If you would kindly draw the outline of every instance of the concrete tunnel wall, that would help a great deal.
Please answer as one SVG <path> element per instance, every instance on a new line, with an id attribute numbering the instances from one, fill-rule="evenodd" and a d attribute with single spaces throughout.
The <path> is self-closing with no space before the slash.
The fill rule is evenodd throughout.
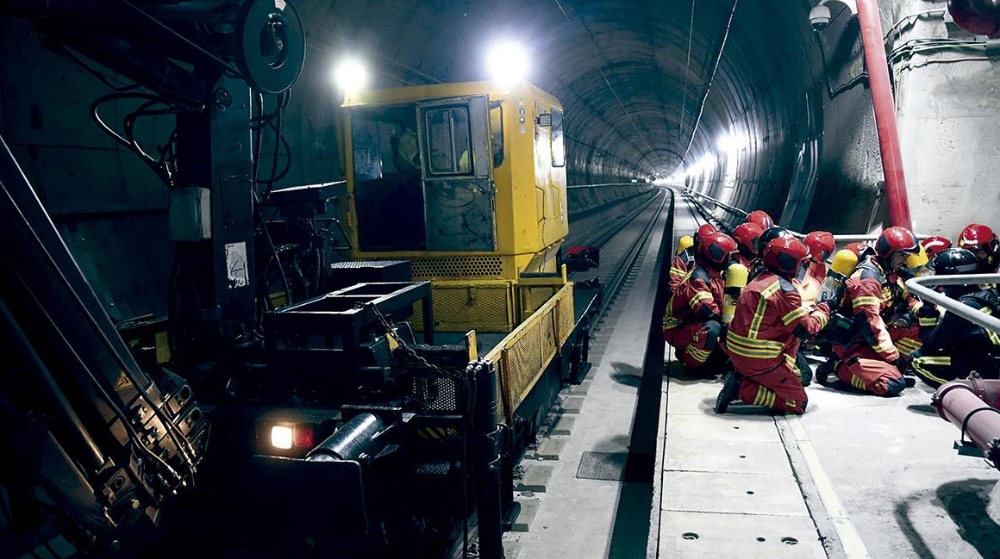
<path id="1" fill-rule="evenodd" d="M 516 29 L 530 38 L 536 57 L 532 81 L 560 97 L 566 110 L 568 173 L 570 184 L 619 183 L 684 168 L 717 149 L 716 140 L 725 131 L 737 138 L 733 165 L 725 158 L 690 182 L 698 189 L 744 209 L 761 208 L 781 217 L 790 198 L 801 206 L 787 218 L 805 229 L 857 232 L 889 223 L 884 198 L 880 198 L 881 164 L 868 84 L 860 75 L 864 69 L 857 20 L 840 2 L 830 2 L 834 18 L 828 29 L 815 34 L 806 17 L 815 0 L 783 0 L 634 3 L 564 1 L 558 4 L 515 0 L 499 3 L 340 0 L 297 4 L 308 32 L 306 64 L 282 123 L 293 153 L 292 171 L 278 186 L 324 182 L 341 178 L 334 117 L 340 96 L 330 81 L 331 66 L 341 54 L 363 53 L 374 68 L 376 87 L 484 79 L 481 46 L 485 40 Z M 156 178 L 137 158 L 98 130 L 87 115 L 90 102 L 111 90 L 86 71 L 32 41 L 26 22 L 0 16 L 0 130 L 115 319 L 162 311 L 171 247 L 165 236 L 166 193 Z M 997 128 L 1000 76 L 995 51 L 945 21 L 946 1 L 904 0 L 880 3 L 894 85 L 911 210 L 918 232 L 954 235 L 968 222 L 979 221 L 1000 228 L 994 209 L 1000 197 Z M 141 123 L 147 145 L 163 144 L 173 126 L 170 118 L 156 117 Z M 816 146 L 815 184 L 809 184 L 801 156 L 809 144 Z M 136 105 L 113 101 L 101 111 L 116 122 Z M 980 46 L 943 47 L 933 39 L 978 41 Z M 570 191 L 571 213 L 583 202 L 582 191 Z M 265 137 L 263 161 L 269 165 L 271 144 Z"/>

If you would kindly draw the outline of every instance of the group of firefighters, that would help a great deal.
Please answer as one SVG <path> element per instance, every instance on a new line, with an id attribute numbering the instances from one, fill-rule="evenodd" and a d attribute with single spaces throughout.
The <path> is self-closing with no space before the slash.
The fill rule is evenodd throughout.
<path id="1" fill-rule="evenodd" d="M 976 371 L 995 378 L 1000 367 L 1000 335 L 918 299 L 907 291 L 904 282 L 914 276 L 995 273 L 1000 265 L 1000 240 L 990 227 L 976 223 L 964 228 L 955 246 L 945 237 L 919 239 L 904 226 L 884 229 L 873 245 L 853 242 L 837 253 L 833 234 L 814 230 L 802 239 L 775 224 L 767 213 L 756 209 L 729 236 L 710 224 L 702 225 L 693 236 L 680 238 L 669 274 L 670 297 L 663 318 L 663 334 L 688 375 L 710 378 L 721 372 L 726 376 L 714 410 L 723 414 L 735 399 L 775 412 L 804 413 L 809 399 L 805 389 L 814 377 L 802 347 L 828 358 L 815 371 L 819 384 L 887 396 L 897 396 L 918 377 L 934 387 Z M 946 295 L 984 313 L 1000 313 L 1000 295 L 993 284 L 939 287 Z"/>

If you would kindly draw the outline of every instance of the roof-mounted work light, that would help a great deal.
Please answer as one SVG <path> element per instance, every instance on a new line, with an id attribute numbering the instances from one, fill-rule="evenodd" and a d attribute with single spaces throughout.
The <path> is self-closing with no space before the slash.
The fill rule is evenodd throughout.
<path id="1" fill-rule="evenodd" d="M 335 68 L 334 73 L 334 81 L 337 87 L 343 92 L 364 90 L 368 85 L 369 76 L 368 70 L 365 64 L 357 58 L 349 57 L 340 61 Z"/>
<path id="2" fill-rule="evenodd" d="M 488 49 L 486 58 L 489 74 L 495 81 L 505 84 L 512 84 L 525 78 L 530 68 L 530 61 L 528 53 L 524 46 L 516 42 L 507 40 L 496 43 Z"/>

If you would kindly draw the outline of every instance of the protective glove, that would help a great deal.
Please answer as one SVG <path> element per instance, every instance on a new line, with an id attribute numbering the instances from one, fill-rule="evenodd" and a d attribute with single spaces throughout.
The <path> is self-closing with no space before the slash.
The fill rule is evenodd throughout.
<path id="1" fill-rule="evenodd" d="M 912 313 L 908 312 L 898 316 L 893 320 L 892 325 L 896 327 L 905 329 L 914 326 L 914 317 Z"/>

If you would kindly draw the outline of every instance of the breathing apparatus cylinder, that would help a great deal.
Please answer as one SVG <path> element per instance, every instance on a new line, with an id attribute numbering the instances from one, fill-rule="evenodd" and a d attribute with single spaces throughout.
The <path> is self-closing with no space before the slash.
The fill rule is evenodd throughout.
<path id="1" fill-rule="evenodd" d="M 686 250 L 690 248 L 694 245 L 694 241 L 692 236 L 682 236 L 678 241 L 678 245 L 677 249 L 676 254 L 679 255 L 683 254 Z"/>
<path id="2" fill-rule="evenodd" d="M 844 283 L 848 275 L 852 274 L 858 263 L 858 256 L 853 252 L 846 249 L 842 249 L 835 254 L 831 268 L 827 272 L 827 274 L 822 286 L 820 294 L 819 301 L 826 302 L 834 308 L 843 298 Z"/>
<path id="3" fill-rule="evenodd" d="M 747 285 L 749 272 L 747 268 L 743 265 L 738 263 L 733 263 L 726 269 L 725 276 L 724 299 L 722 314 L 722 323 L 726 325 L 730 324 L 734 316 L 737 301 L 739 297 L 741 290 Z"/>

